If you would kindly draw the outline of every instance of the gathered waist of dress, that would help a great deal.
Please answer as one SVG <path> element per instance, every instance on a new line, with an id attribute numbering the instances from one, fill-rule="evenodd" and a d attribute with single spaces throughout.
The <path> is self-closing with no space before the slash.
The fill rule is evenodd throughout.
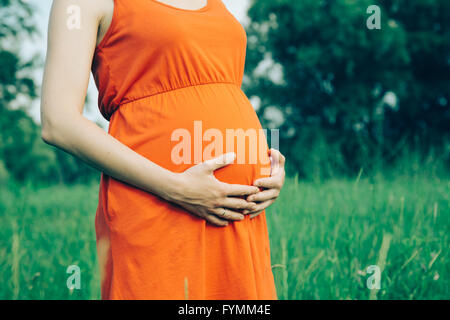
<path id="1" fill-rule="evenodd" d="M 170 88 L 159 90 L 152 91 L 151 89 L 147 92 L 142 92 L 138 97 L 131 96 L 123 98 L 116 106 L 112 106 L 108 112 L 107 119 L 109 120 L 112 115 L 115 111 L 122 106 L 144 99 L 154 96 L 171 92 L 184 89 L 201 86 L 210 85 L 223 84 L 227 84 L 235 86 L 241 89 L 240 85 L 233 81 L 212 81 L 208 82 L 199 82 L 201 83 L 182 85 L 174 88 Z"/>

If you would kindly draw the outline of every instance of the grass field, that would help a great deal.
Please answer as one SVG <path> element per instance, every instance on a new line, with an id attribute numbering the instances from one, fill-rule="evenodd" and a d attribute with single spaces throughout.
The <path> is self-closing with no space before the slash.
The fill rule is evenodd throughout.
<path id="1" fill-rule="evenodd" d="M 319 183 L 303 183 L 294 178 L 288 179 L 279 200 L 268 211 L 273 270 L 280 299 L 450 299 L 449 233 L 450 181 L 420 177 L 406 177 L 388 181 L 382 178 L 350 180 L 335 180 Z M 94 218 L 97 202 L 98 186 L 50 187 L 35 189 L 25 186 L 20 188 L 0 185 L 0 299 L 98 299 L 100 295 L 95 242 Z M 81 290 L 68 290 L 66 284 L 68 266 L 76 264 L 81 268 Z M 367 288 L 367 267 L 371 265 L 379 265 L 381 273 L 381 290 Z"/>

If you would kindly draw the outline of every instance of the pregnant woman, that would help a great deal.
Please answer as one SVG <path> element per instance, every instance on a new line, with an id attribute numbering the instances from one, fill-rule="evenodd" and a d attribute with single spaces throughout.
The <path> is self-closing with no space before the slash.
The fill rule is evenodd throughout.
<path id="1" fill-rule="evenodd" d="M 95 223 L 102 299 L 277 299 L 271 267 L 269 241 L 264 209 L 275 201 L 284 182 L 284 158 L 276 149 L 269 150 L 258 119 L 248 99 L 241 89 L 245 60 L 246 32 L 220 0 L 54 0 L 50 19 L 48 50 L 43 85 L 41 117 L 43 140 L 76 156 L 102 171 Z M 108 134 L 81 115 L 91 69 L 99 92 L 99 107 L 102 114 L 109 122 Z"/>

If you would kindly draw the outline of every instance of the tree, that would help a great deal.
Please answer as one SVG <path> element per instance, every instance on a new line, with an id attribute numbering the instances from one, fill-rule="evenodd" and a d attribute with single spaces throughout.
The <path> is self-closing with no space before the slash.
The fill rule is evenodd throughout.
<path id="1" fill-rule="evenodd" d="M 253 2 L 248 12 L 251 22 L 247 30 L 248 40 L 246 71 L 253 71 L 245 77 L 244 87 L 249 96 L 260 96 L 261 102 L 258 111 L 266 126 L 270 126 L 270 120 L 265 115 L 268 109 L 275 107 L 282 111 L 285 120 L 280 127 L 281 148 L 292 164 L 291 169 L 305 176 L 316 172 L 322 176 L 330 176 L 337 172 L 347 174 L 356 172 L 362 167 L 374 167 L 381 158 L 387 162 L 392 161 L 401 149 L 419 139 L 422 143 L 423 152 L 430 146 L 441 146 L 448 142 L 450 114 L 448 108 L 449 95 L 450 65 L 449 27 L 450 3 L 444 0 L 415 1 L 393 0 L 387 1 L 355 0 L 259 0 Z M 366 25 L 368 7 L 375 3 L 381 8 L 381 29 L 368 29 Z M 261 72 L 261 61 L 267 60 L 272 61 L 272 66 Z M 276 69 L 282 71 L 281 79 L 274 79 Z"/>
<path id="2" fill-rule="evenodd" d="M 45 182 L 67 182 L 86 181 L 91 179 L 97 175 L 95 170 L 89 167 L 80 160 L 54 147 L 49 146 L 42 141 L 39 127 L 28 114 L 27 110 L 33 100 L 37 98 L 37 87 L 31 73 L 37 66 L 40 56 L 25 60 L 20 54 L 24 40 L 35 35 L 33 15 L 33 8 L 25 1 L 0 0 L 0 137 L 0 181 L 11 177 L 20 182 L 27 180 L 40 183 Z"/>

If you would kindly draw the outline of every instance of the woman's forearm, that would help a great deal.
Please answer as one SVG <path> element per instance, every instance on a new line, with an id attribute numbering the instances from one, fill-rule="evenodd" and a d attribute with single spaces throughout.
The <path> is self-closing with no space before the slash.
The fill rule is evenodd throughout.
<path id="1" fill-rule="evenodd" d="M 180 192 L 180 179 L 178 179 L 177 174 L 161 167 L 136 152 L 106 132 L 91 121 L 80 114 L 75 116 L 70 119 L 58 119 L 58 121 L 45 121 L 46 125 L 42 133 L 42 139 L 47 143 L 55 146 L 79 158 L 85 162 L 112 177 L 154 194 L 170 201 L 174 195 Z"/>

